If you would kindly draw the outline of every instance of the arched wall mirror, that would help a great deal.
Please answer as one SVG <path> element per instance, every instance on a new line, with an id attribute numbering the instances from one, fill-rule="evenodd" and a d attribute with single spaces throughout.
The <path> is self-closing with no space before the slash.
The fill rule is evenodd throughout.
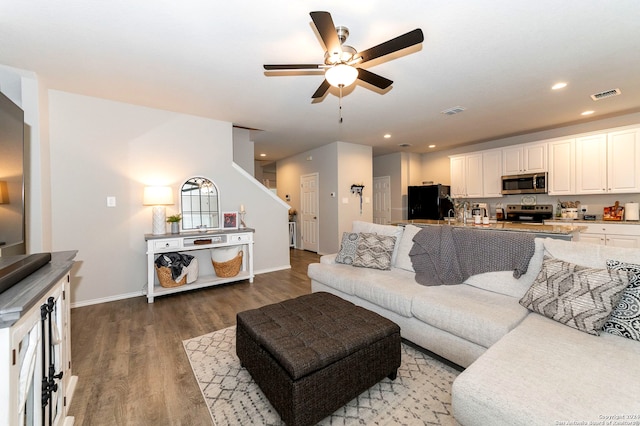
<path id="1" fill-rule="evenodd" d="M 183 231 L 198 230 L 216 229 L 220 228 L 220 209 L 219 192 L 217 186 L 209 179 L 202 177 L 192 177 L 185 181 L 180 190 L 180 199 L 182 220 L 181 222 Z"/>

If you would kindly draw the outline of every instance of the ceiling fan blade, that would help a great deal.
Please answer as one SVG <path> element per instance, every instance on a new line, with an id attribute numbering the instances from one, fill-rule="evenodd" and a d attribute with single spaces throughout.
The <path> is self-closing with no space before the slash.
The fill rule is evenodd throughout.
<path id="1" fill-rule="evenodd" d="M 329 54 L 336 53 L 338 54 L 342 52 L 341 44 L 337 34 L 336 28 L 329 12 L 319 11 L 309 13 L 318 31 Z"/>
<path id="2" fill-rule="evenodd" d="M 282 70 L 303 69 L 321 69 L 325 67 L 325 65 L 319 64 L 265 64 L 263 66 L 265 70 Z"/>
<path id="3" fill-rule="evenodd" d="M 421 29 L 416 29 L 414 30 L 361 52 L 360 52 L 355 56 L 362 58 L 361 63 L 372 60 L 403 49 L 420 43 L 424 41 L 424 36 Z"/>
<path id="4" fill-rule="evenodd" d="M 312 99 L 315 99 L 323 97 L 330 87 L 330 86 L 329 82 L 325 79 L 312 96 Z"/>
<path id="5" fill-rule="evenodd" d="M 375 86 L 383 90 L 389 87 L 393 82 L 393 81 L 364 69 L 358 67 L 358 79 L 359 79 Z"/>

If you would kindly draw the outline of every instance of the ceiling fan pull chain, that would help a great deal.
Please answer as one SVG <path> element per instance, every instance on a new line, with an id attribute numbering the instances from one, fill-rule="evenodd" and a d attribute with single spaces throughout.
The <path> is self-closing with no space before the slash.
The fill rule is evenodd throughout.
<path id="1" fill-rule="evenodd" d="M 339 121 L 340 125 L 343 121 L 342 112 L 342 86 L 343 85 L 339 86 Z"/>

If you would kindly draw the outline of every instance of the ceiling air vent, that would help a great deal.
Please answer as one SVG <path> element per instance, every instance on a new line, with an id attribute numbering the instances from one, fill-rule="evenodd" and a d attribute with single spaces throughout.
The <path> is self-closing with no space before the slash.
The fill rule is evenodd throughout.
<path id="1" fill-rule="evenodd" d="M 467 109 L 461 106 L 457 106 L 455 107 L 454 107 L 441 111 L 442 114 L 447 115 L 454 115 L 459 113 Z"/>
<path id="2" fill-rule="evenodd" d="M 614 96 L 617 96 L 621 94 L 621 93 L 620 89 L 616 88 L 617 89 L 613 89 L 594 94 L 590 95 L 591 98 L 595 101 Z"/>

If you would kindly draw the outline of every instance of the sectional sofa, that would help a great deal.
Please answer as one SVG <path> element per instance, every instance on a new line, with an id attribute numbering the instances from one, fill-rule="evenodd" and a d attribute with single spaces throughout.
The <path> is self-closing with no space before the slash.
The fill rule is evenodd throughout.
<path id="1" fill-rule="evenodd" d="M 381 314 L 401 326 L 402 337 L 466 369 L 452 383 L 452 413 L 462 425 L 640 424 L 640 341 L 633 334 L 626 336 L 606 311 L 608 332 L 600 331 L 604 319 L 589 322 L 590 316 L 567 318 L 554 310 L 559 302 L 541 296 L 539 291 L 564 291 L 562 282 L 554 288 L 552 277 L 563 273 L 589 281 L 605 275 L 613 278 L 609 298 L 627 300 L 626 310 L 619 304 L 617 314 L 639 320 L 633 285 L 640 285 L 626 263 L 640 264 L 640 249 L 626 249 L 551 239 L 535 239 L 533 253 L 526 272 L 517 279 L 512 271 L 492 271 L 470 276 L 459 284 L 427 286 L 417 284 L 410 254 L 419 228 L 413 226 L 399 227 L 355 221 L 350 237 L 375 234 L 392 237 L 393 247 L 386 247 L 389 265 L 366 264 L 373 259 L 345 256 L 345 249 L 350 243 L 346 233 L 340 253 L 322 256 L 319 263 L 309 265 L 308 272 L 314 292 L 326 291 Z M 604 294 L 571 296 L 580 304 L 583 297 L 602 298 Z M 570 309 L 575 300 L 563 301 Z M 606 264 L 611 260 L 617 261 L 617 267 Z M 369 257 L 381 257 L 375 251 Z M 631 322 L 640 332 L 640 324 Z"/>

